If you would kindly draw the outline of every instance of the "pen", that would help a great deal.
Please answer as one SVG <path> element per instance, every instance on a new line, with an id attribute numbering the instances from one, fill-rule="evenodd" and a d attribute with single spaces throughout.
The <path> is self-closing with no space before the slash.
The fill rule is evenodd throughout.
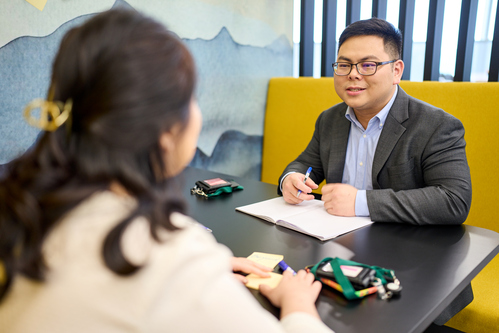
<path id="1" fill-rule="evenodd" d="M 213 231 L 209 228 L 198 222 L 200 226 L 209 232 L 211 232 Z"/>
<path id="2" fill-rule="evenodd" d="M 362 297 L 377 292 L 378 288 L 375 286 L 360 290 L 355 290 L 354 292 L 357 297 Z M 319 278 L 320 281 L 329 286 L 337 290 L 338 291 L 343 293 L 343 288 L 338 283 L 326 278 Z"/>
<path id="3" fill-rule="evenodd" d="M 340 284 L 334 281 L 325 278 L 319 277 L 318 280 L 332 288 L 342 293 L 343 293 L 343 289 Z M 377 287 L 373 286 L 365 289 L 359 290 L 355 290 L 355 295 L 358 297 L 362 297 L 377 292 Z M 310 273 L 310 270 L 307 266 L 306 271 Z"/>
<path id="4" fill-rule="evenodd" d="M 305 179 L 304 177 L 303 183 L 306 183 L 306 181 L 308 178 L 312 170 L 312 167 L 309 167 L 307 170 L 306 174 L 305 175 Z M 303 191 L 299 190 L 296 196 L 296 197 L 300 197 L 299 196 L 302 192 Z"/>
<path id="5" fill-rule="evenodd" d="M 283 271 L 289 270 L 294 274 L 292 275 L 296 275 L 296 272 L 282 260 L 282 261 L 279 262 L 278 265 Z"/>

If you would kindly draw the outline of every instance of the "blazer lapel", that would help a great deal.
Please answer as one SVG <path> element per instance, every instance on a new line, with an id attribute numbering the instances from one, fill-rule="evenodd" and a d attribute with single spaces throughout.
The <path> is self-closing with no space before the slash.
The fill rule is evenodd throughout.
<path id="1" fill-rule="evenodd" d="M 408 103 L 409 99 L 407 95 L 399 86 L 397 96 L 388 114 L 375 151 L 372 170 L 372 181 L 374 189 L 379 188 L 379 185 L 377 181 L 377 176 L 391 154 L 400 137 L 402 136 L 406 129 L 402 124 L 406 120 L 409 118 L 408 113 Z"/>
<path id="2" fill-rule="evenodd" d="M 346 153 L 350 128 L 350 122 L 346 119 L 345 114 L 347 107 L 345 103 L 343 111 L 337 113 L 339 118 L 336 118 L 331 125 L 331 142 L 326 179 L 326 183 L 341 183 L 342 181 L 343 174 L 346 157 Z"/>

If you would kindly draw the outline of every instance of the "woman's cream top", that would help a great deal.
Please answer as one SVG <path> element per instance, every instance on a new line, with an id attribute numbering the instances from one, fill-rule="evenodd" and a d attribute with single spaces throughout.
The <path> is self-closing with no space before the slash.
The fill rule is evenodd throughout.
<path id="1" fill-rule="evenodd" d="M 280 321 L 260 306 L 248 290 L 232 275 L 230 263 L 231 252 L 224 246 L 217 243 L 212 235 L 192 219 L 179 213 L 171 214 L 172 223 L 184 229 L 175 232 L 163 231 L 159 234 L 163 242 L 158 243 L 151 238 L 148 223 L 142 218 L 137 218 L 127 229 L 122 239 L 122 248 L 125 255 L 131 262 L 144 265 L 139 271 L 130 276 L 119 276 L 105 266 L 102 254 L 102 244 L 109 231 L 135 208 L 135 201 L 109 192 L 96 193 L 67 214 L 49 235 L 44 244 L 43 250 L 49 270 L 45 282 L 36 282 L 17 275 L 10 291 L 0 304 L 0 332 L 17 333 L 45 332 L 50 333 L 107 332 L 323 332 L 331 332 L 321 321 L 305 313 L 293 313 Z"/>

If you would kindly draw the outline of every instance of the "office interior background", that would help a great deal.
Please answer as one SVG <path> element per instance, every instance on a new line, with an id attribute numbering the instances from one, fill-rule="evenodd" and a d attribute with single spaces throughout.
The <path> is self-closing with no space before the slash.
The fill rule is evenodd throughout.
<path id="1" fill-rule="evenodd" d="M 478 82 L 497 81 L 497 72 L 499 57 L 499 32 L 495 33 L 497 37 L 494 44 L 494 32 L 499 28 L 496 22 L 498 0 L 322 0 L 306 1 L 294 0 L 293 39 L 294 47 L 293 76 L 333 76 L 331 65 L 336 59 L 338 39 L 345 26 L 357 20 L 377 17 L 385 19 L 401 30 L 404 37 L 403 53 L 402 58 L 406 65 L 403 79 L 413 81 L 427 80 L 448 82 L 453 81 L 465 81 Z M 303 37 L 305 43 L 299 43 Z"/>
<path id="2" fill-rule="evenodd" d="M 374 16 L 386 18 L 404 33 L 404 50 L 402 58 L 407 65 L 403 79 L 415 81 L 429 80 L 442 81 L 496 81 L 499 64 L 499 28 L 496 22 L 498 0 L 237 0 L 103 0 L 97 1 L 25 0 L 21 1 L 1 1 L 0 7 L 0 111 L 3 121 L 0 125 L 0 165 L 5 164 L 25 151 L 35 143 L 40 131 L 24 123 L 22 112 L 26 104 L 36 98 L 45 97 L 48 88 L 51 64 L 63 35 L 71 28 L 80 24 L 96 13 L 115 7 L 134 8 L 161 21 L 181 37 L 193 54 L 198 67 L 199 83 L 196 95 L 203 113 L 203 128 L 192 166 L 254 179 L 260 179 L 264 120 L 268 82 L 271 77 L 290 76 L 312 76 L 318 78 L 333 75 L 331 65 L 336 57 L 338 38 L 345 26 L 354 21 Z"/>

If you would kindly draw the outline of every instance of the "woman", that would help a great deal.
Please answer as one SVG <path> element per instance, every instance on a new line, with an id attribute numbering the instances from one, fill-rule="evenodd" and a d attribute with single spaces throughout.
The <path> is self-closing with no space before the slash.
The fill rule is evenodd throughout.
<path id="1" fill-rule="evenodd" d="M 192 159 L 201 127 L 201 114 L 193 95 L 195 88 L 195 68 L 192 57 L 181 41 L 159 23 L 132 11 L 113 10 L 96 16 L 82 26 L 69 31 L 63 40 L 53 66 L 52 77 L 47 101 L 36 101 L 28 106 L 25 112 L 28 122 L 45 130 L 35 148 L 11 163 L 6 177 L 0 184 L 0 260 L 4 267 L 4 280 L 0 287 L 0 332 L 239 332 L 260 330 L 264 332 L 295 331 L 330 331 L 320 320 L 314 304 L 320 290 L 320 284 L 302 270 L 295 277 L 286 272 L 280 285 L 274 289 L 262 286 L 261 291 L 275 305 L 281 307 L 280 322 L 261 307 L 233 274 L 232 270 L 267 275 L 269 269 L 240 258 L 232 258 L 228 249 L 216 243 L 211 234 L 183 214 L 184 206 L 175 178 Z M 41 111 L 38 121 L 32 114 L 38 107 Z"/>

